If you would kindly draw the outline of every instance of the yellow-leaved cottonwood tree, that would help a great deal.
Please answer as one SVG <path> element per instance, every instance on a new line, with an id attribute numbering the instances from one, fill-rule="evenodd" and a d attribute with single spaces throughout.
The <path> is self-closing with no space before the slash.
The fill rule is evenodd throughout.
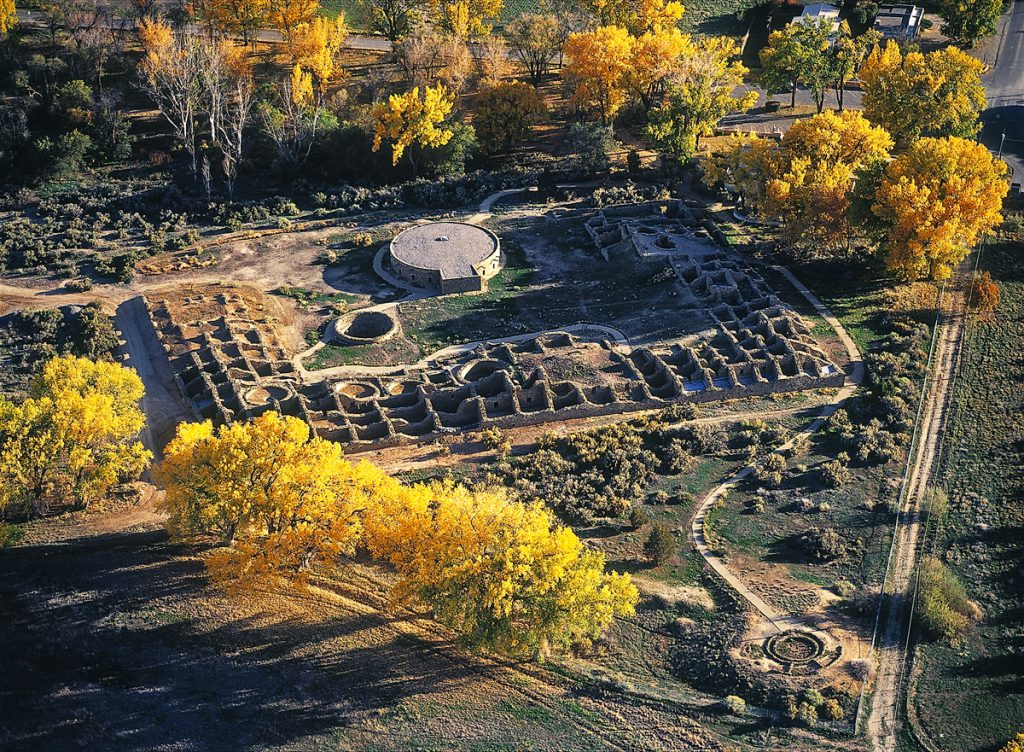
<path id="1" fill-rule="evenodd" d="M 1008 192 L 1007 165 L 992 156 L 986 147 L 972 140 L 947 136 L 947 138 L 922 138 L 888 164 L 876 193 L 872 211 L 882 224 L 882 246 L 889 269 L 908 279 L 944 279 L 950 276 L 952 269 L 966 257 L 975 243 L 983 236 L 990 234 L 1002 220 L 1000 212 L 1002 201 Z"/>
<path id="2" fill-rule="evenodd" d="M 294 28 L 291 39 L 291 50 L 294 63 L 312 75 L 319 91 L 323 94 L 331 84 L 344 76 L 345 72 L 341 65 L 340 58 L 349 34 L 349 30 L 342 13 L 333 20 L 321 17 L 299 24 Z"/>
<path id="3" fill-rule="evenodd" d="M 309 24 L 315 21 L 320 10 L 320 0 L 276 0 L 268 5 L 266 17 L 268 23 L 271 27 L 280 31 L 287 37 L 291 37 L 297 28 L 305 24 Z M 339 14 L 339 18 L 343 18 L 343 14 Z"/>
<path id="4" fill-rule="evenodd" d="M 115 363 L 67 356 L 49 360 L 31 384 L 26 398 L 17 402 L 0 397 L 0 509 L 31 515 L 43 514 L 54 504 L 69 499 L 82 509 L 101 498 L 117 483 L 137 478 L 149 463 L 151 455 L 136 438 L 146 422 L 139 405 L 145 390 L 136 372 Z"/>
<path id="5" fill-rule="evenodd" d="M 182 425 L 165 450 L 165 459 L 157 469 L 156 480 L 167 488 L 162 506 L 169 516 L 168 527 L 175 536 L 188 537 L 203 533 L 214 533 L 228 546 L 210 557 L 207 563 L 214 579 L 230 588 L 245 589 L 260 579 L 279 578 L 292 582 L 301 580 L 310 567 L 352 553 L 360 533 L 360 513 L 367 507 L 368 465 L 347 463 L 338 444 L 321 440 L 309 441 L 309 428 L 304 422 L 270 413 L 254 421 L 214 429 L 210 422 Z"/>
<path id="6" fill-rule="evenodd" d="M 598 20 L 601 25 L 620 27 L 637 36 L 661 28 L 675 27 L 684 14 L 684 5 L 676 0 L 582 0 L 580 7 Z"/>
<path id="7" fill-rule="evenodd" d="M 519 655 L 589 641 L 601 634 L 614 615 L 631 613 L 638 596 L 628 576 L 605 572 L 602 554 L 584 549 L 578 538 L 541 507 L 514 502 L 498 491 L 472 491 L 454 484 L 404 485 L 369 463 L 349 464 L 336 444 L 310 436 L 309 428 L 300 420 L 269 413 L 250 422 L 215 429 L 209 424 L 183 425 L 168 447 L 157 477 L 168 488 L 163 504 L 170 517 L 170 529 L 181 538 L 213 533 L 229 544 L 207 558 L 212 577 L 233 592 L 261 584 L 302 585 L 315 568 L 328 570 L 360 545 L 395 568 L 400 580 L 393 593 L 396 603 L 430 606 L 438 620 L 458 631 L 464 643 Z"/>
<path id="8" fill-rule="evenodd" d="M 978 114 L 986 105 L 985 89 L 979 78 L 984 67 L 981 61 L 954 47 L 947 47 L 926 54 L 912 51 L 904 54 L 896 42 L 890 41 L 883 47 L 878 45 L 868 56 L 860 68 L 859 77 L 862 83 L 864 114 L 871 122 L 886 128 L 899 143 L 910 144 L 922 135 L 972 137 L 980 128 Z"/>
<path id="9" fill-rule="evenodd" d="M 18 23 L 16 9 L 14 0 L 0 0 L 0 35 L 6 35 Z"/>
<path id="10" fill-rule="evenodd" d="M 450 114 L 454 105 L 454 96 L 442 85 L 426 87 L 421 94 L 418 86 L 403 94 L 393 94 L 385 101 L 373 106 L 372 115 L 375 125 L 373 151 L 377 151 L 385 141 L 391 144 L 392 162 L 395 166 L 403 155 L 408 156 L 415 178 L 417 165 L 413 147 L 440 147 L 448 143 L 453 135 L 453 130 L 443 127 L 444 121 Z"/>
<path id="11" fill-rule="evenodd" d="M 569 103 L 581 110 L 595 111 L 603 124 L 609 124 L 626 101 L 626 76 L 630 69 L 633 40 L 627 29 L 617 26 L 602 26 L 593 31 L 573 33 L 562 47 L 566 61 L 562 73 L 572 91 Z"/>
<path id="12" fill-rule="evenodd" d="M 855 182 L 862 171 L 877 167 L 887 161 L 894 142 L 885 130 L 870 123 L 857 110 L 838 113 L 827 112 L 794 123 L 778 144 L 756 136 L 732 138 L 725 147 L 705 162 L 705 180 L 732 182 L 744 195 L 746 204 L 764 218 L 781 220 L 784 234 L 791 243 L 811 248 L 833 249 L 846 246 L 855 230 L 850 212 Z"/>

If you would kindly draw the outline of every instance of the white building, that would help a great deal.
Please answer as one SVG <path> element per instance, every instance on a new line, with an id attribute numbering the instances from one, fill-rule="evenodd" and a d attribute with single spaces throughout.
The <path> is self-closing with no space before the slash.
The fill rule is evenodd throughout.
<path id="1" fill-rule="evenodd" d="M 924 14 L 923 8 L 914 5 L 904 4 L 890 4 L 888 5 L 881 5 L 875 19 L 873 28 L 881 33 L 883 38 L 900 41 L 907 41 L 916 39 L 920 33 L 921 22 Z"/>
<path id="2" fill-rule="evenodd" d="M 802 13 L 793 20 L 791 24 L 811 22 L 818 23 L 826 23 L 831 25 L 831 33 L 834 34 L 838 32 L 840 25 L 839 15 L 840 11 L 839 7 L 822 3 L 817 3 L 811 5 L 805 6 Z"/>

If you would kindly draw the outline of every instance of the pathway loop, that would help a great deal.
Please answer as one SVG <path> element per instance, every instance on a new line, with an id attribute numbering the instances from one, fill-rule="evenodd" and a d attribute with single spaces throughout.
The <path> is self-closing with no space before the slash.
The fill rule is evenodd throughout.
<path id="1" fill-rule="evenodd" d="M 728 492 L 755 471 L 762 464 L 763 458 L 743 468 L 710 492 L 698 507 L 691 522 L 690 538 L 695 548 L 714 571 L 739 595 L 780 632 L 797 628 L 803 629 L 807 628 L 801 619 L 780 613 L 744 584 L 742 580 L 730 570 L 724 560 L 712 550 L 705 537 L 706 515 Z M 783 274 L 833 329 L 847 351 L 851 367 L 847 382 L 838 392 L 835 399 L 822 407 L 818 417 L 805 429 L 792 437 L 775 451 L 785 451 L 804 441 L 821 428 L 843 403 L 855 393 L 863 379 L 864 367 L 862 356 L 856 344 L 831 310 L 785 267 L 771 266 L 773 270 Z"/>

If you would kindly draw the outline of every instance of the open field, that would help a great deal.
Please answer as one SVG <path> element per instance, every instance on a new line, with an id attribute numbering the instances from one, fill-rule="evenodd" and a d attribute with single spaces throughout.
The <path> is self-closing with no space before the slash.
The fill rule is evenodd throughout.
<path id="1" fill-rule="evenodd" d="M 980 265 L 1001 285 L 1001 304 L 993 320 L 971 322 L 964 342 L 961 368 L 956 385 L 953 417 L 948 428 L 941 468 L 952 506 L 945 525 L 925 544 L 954 568 L 984 612 L 983 621 L 972 629 L 963 645 L 922 644 L 918 650 L 918 676 L 913 701 L 923 734 L 935 749 L 971 752 L 995 749 L 1020 730 L 1024 711 L 1024 639 L 1019 625 L 1022 605 L 1020 585 L 1024 518 L 1020 415 L 1024 405 L 1020 344 L 1024 331 L 1024 280 L 1018 263 L 1020 237 L 1007 236 L 987 246 Z"/>
<path id="2" fill-rule="evenodd" d="M 0 596 L 6 616 L 0 654 L 6 668 L 0 681 L 0 697 L 5 719 L 0 742 L 8 750 L 78 748 L 113 750 L 155 749 L 173 743 L 176 749 L 400 750 L 419 749 L 498 750 L 718 750 L 758 748 L 758 724 L 720 717 L 708 706 L 712 699 L 698 694 L 646 698 L 607 673 L 588 678 L 583 664 L 513 664 L 453 649 L 449 635 L 422 614 L 384 610 L 386 573 L 354 561 L 336 579 L 316 581 L 311 591 L 291 597 L 263 594 L 232 601 L 207 585 L 197 554 L 168 541 L 148 503 L 77 518 L 51 519 L 28 526 L 22 546 L 1 552 Z M 770 737 L 790 751 L 825 749 L 811 736 L 776 730 Z"/>

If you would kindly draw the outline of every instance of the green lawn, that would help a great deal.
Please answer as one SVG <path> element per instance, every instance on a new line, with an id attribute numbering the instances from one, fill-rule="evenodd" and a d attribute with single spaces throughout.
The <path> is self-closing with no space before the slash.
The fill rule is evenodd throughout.
<path id="1" fill-rule="evenodd" d="M 997 749 L 1013 734 L 1024 730 L 1024 592 L 1021 587 L 1024 561 L 1024 431 L 1021 420 L 1024 409 L 1024 274 L 1020 263 L 1021 234 L 988 245 L 980 265 L 1000 284 L 1002 301 L 993 321 L 969 323 L 963 349 L 962 369 L 954 391 L 954 410 L 948 430 L 942 465 L 944 484 L 951 498 L 950 513 L 944 529 L 929 545 L 954 568 L 986 615 L 962 646 L 923 644 L 918 652 L 921 670 L 915 702 L 921 725 L 933 745 L 949 752 L 986 752 Z"/>

